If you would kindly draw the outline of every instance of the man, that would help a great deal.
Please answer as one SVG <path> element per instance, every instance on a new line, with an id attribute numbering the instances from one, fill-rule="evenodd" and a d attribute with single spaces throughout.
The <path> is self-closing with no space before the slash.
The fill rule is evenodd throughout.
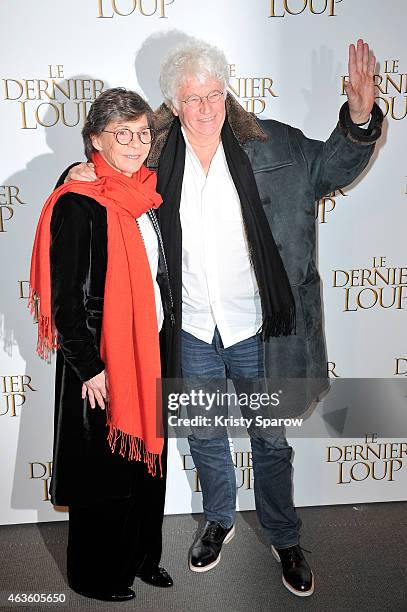
<path id="1" fill-rule="evenodd" d="M 348 101 L 341 109 L 338 125 L 325 143 L 307 138 L 298 130 L 273 120 L 262 121 L 243 110 L 230 94 L 226 95 L 229 67 L 222 52 L 202 41 L 193 41 L 171 52 L 162 65 L 160 81 L 165 101 L 155 114 L 157 137 L 147 163 L 158 172 L 158 190 L 165 199 L 159 214 L 175 308 L 175 327 L 167 320 L 162 335 L 163 374 L 169 378 L 251 380 L 277 378 L 326 381 L 326 366 L 319 279 L 315 259 L 316 250 L 314 204 L 322 196 L 352 182 L 366 166 L 381 132 L 382 113 L 374 102 L 374 59 L 367 44 L 360 40 L 349 48 L 349 82 L 345 85 Z M 291 450 L 281 429 L 262 437 L 249 429 L 253 460 L 256 510 L 275 557 L 282 565 L 283 584 L 298 597 L 312 595 L 314 588 L 314 577 L 299 545 L 299 522 L 293 504 L 291 490 Z M 219 562 L 221 547 L 234 536 L 236 485 L 226 429 L 192 428 L 189 444 L 202 487 L 206 526 L 191 548 L 188 558 L 191 571 L 207 572 Z M 303 412 L 325 384 L 320 382 L 291 395 L 296 413 Z M 93 178 L 92 174 L 80 168 L 70 176 Z"/>

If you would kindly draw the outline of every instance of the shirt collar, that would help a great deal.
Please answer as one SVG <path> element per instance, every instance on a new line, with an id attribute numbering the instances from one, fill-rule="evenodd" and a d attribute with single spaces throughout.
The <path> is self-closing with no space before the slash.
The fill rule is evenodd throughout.
<path id="1" fill-rule="evenodd" d="M 222 139 L 220 142 L 215 152 L 214 156 L 212 160 L 210 171 L 213 170 L 214 166 L 218 166 L 219 162 L 218 159 L 222 160 L 222 165 L 225 165 L 227 168 L 226 160 L 223 148 Z M 201 164 L 197 155 L 193 149 L 189 141 L 185 130 L 181 124 L 181 129 L 185 142 L 188 153 L 199 166 L 203 171 Z"/>

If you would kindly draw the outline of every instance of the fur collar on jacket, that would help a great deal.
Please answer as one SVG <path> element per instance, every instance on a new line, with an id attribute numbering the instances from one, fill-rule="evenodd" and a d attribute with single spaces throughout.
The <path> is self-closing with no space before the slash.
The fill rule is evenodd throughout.
<path id="1" fill-rule="evenodd" d="M 244 145 L 248 140 L 257 140 L 266 141 L 268 137 L 261 127 L 254 114 L 245 111 L 232 95 L 228 93 L 226 100 L 226 108 L 228 120 L 232 130 L 240 145 Z M 175 117 L 170 108 L 164 103 L 154 112 L 154 126 L 157 133 L 147 160 L 147 166 L 154 168 L 158 166 L 159 159 L 170 129 Z"/>

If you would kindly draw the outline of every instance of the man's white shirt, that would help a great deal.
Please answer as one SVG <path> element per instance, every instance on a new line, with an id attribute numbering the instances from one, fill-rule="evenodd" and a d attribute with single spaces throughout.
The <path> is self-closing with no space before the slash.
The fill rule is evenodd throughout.
<path id="1" fill-rule="evenodd" d="M 207 177 L 198 158 L 189 143 L 183 128 L 182 130 L 186 145 L 186 156 L 180 206 L 180 216 L 182 231 L 182 329 L 207 343 L 211 343 L 216 325 L 225 348 L 255 335 L 261 326 L 262 320 L 260 297 L 253 267 L 250 261 L 248 246 L 244 228 L 239 197 L 228 168 L 223 147 L 220 143 L 212 160 Z"/>

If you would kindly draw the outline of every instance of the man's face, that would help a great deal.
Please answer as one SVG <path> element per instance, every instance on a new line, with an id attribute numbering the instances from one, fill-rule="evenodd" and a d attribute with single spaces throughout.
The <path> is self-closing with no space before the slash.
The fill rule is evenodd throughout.
<path id="1" fill-rule="evenodd" d="M 226 113 L 224 96 L 222 95 L 218 101 L 214 103 L 210 102 L 205 98 L 195 108 L 180 100 L 186 100 L 193 95 L 202 97 L 206 96 L 211 92 L 224 90 L 224 86 L 222 82 L 210 78 L 202 82 L 195 78 L 189 78 L 180 87 L 177 93 L 178 109 L 173 108 L 173 113 L 179 117 L 181 124 L 185 130 L 190 141 L 199 143 L 200 142 L 205 143 L 212 137 L 219 136 L 224 122 Z"/>

